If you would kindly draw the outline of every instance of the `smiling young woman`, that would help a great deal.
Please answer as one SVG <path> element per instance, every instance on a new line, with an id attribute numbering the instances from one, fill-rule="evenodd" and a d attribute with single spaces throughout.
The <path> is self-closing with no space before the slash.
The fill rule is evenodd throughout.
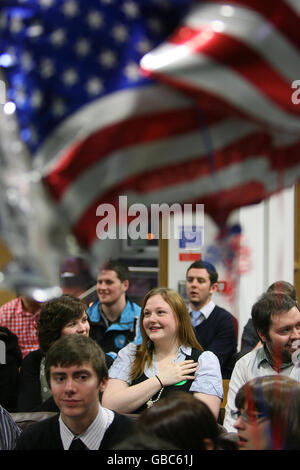
<path id="1" fill-rule="evenodd" d="M 54 402 L 52 395 L 45 377 L 44 367 L 46 354 L 52 344 L 61 337 L 66 335 L 75 334 L 89 337 L 90 325 L 88 316 L 86 312 L 86 305 L 79 299 L 69 294 L 65 294 L 57 298 L 52 299 L 43 304 L 38 320 L 38 335 L 40 348 L 30 353 L 23 359 L 19 379 L 18 411 L 57 411 L 57 407 Z M 113 360 L 106 355 L 107 364 L 110 365 Z"/>
<path id="2" fill-rule="evenodd" d="M 152 290 L 144 297 L 140 320 L 140 327 L 143 340 L 141 345 L 137 346 L 131 343 L 121 350 L 109 371 L 109 381 L 102 398 L 103 405 L 113 410 L 125 413 L 139 413 L 160 399 L 176 390 L 186 391 L 205 402 L 217 419 L 223 395 L 222 380 L 219 362 L 217 358 L 212 352 L 204 351 L 196 339 L 185 302 L 176 291 L 166 288 L 157 288 Z"/>

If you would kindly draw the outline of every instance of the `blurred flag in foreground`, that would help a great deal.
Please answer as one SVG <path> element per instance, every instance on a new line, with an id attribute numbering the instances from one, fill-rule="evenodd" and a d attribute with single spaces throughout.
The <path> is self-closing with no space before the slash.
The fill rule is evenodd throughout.
<path id="1" fill-rule="evenodd" d="M 26 162 L 22 164 L 46 190 L 61 221 L 74 234 L 81 248 L 89 250 L 97 243 L 97 207 L 104 203 L 117 205 L 119 195 L 126 195 L 130 204 L 140 202 L 148 206 L 153 203 L 203 203 L 206 211 L 219 223 L 224 223 L 229 213 L 235 208 L 260 201 L 277 191 L 296 183 L 300 176 L 300 106 L 296 89 L 300 86 L 300 9 L 298 0 L 232 0 L 228 1 L 158 0 L 39 0 L 0 1 L 0 60 L 7 89 L 7 101 L 14 104 L 21 144 L 17 147 L 9 117 L 2 126 L 2 151 L 15 158 L 13 172 L 26 154 Z"/>

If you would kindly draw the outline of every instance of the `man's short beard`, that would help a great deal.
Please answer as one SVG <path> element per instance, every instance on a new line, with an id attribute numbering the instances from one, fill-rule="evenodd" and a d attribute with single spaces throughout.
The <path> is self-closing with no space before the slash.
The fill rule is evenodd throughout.
<path id="1" fill-rule="evenodd" d="M 280 364 L 287 363 L 291 362 L 292 358 L 291 357 L 291 353 L 285 349 L 285 346 L 281 349 L 277 348 L 274 348 L 272 342 L 267 340 L 268 341 L 264 343 L 273 359 L 273 363 Z"/>

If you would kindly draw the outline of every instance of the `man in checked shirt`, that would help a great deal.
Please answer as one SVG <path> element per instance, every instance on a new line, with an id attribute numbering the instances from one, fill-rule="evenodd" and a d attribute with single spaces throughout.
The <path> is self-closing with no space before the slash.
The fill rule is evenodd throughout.
<path id="1" fill-rule="evenodd" d="M 38 338 L 36 328 L 36 321 L 40 311 L 41 303 L 29 297 L 21 296 L 8 302 L 0 307 L 0 326 L 4 326 L 17 336 L 19 345 L 23 358 L 30 352 L 39 348 Z"/>

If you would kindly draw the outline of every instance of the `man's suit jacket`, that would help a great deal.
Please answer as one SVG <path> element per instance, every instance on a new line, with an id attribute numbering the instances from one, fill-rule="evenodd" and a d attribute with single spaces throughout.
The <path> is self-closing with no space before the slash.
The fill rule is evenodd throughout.
<path id="1" fill-rule="evenodd" d="M 28 426 L 18 438 L 15 450 L 64 450 L 60 435 L 59 424 L 59 413 L 54 416 Z M 133 419 L 127 416 L 115 413 L 114 420 L 106 431 L 102 441 L 98 450 L 108 450 L 126 438 L 130 434 L 133 424 Z"/>
<path id="2" fill-rule="evenodd" d="M 219 360 L 223 379 L 229 379 L 231 375 L 235 362 L 234 358 L 237 350 L 237 329 L 235 317 L 228 311 L 216 305 L 208 318 L 199 325 L 195 327 L 196 336 L 198 341 L 204 349 L 214 352 Z"/>

